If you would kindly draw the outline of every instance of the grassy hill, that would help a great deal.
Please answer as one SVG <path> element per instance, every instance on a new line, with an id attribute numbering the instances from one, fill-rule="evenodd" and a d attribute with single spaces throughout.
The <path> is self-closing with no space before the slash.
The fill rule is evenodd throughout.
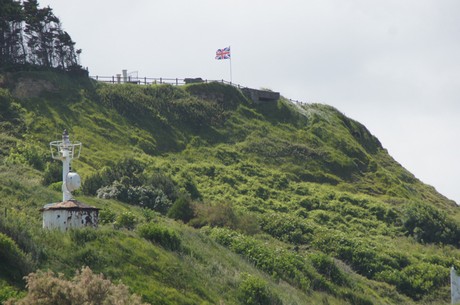
<path id="1" fill-rule="evenodd" d="M 111 85 L 98 83 L 87 78 L 56 72 L 18 72 L 3 74 L 0 78 L 0 300 L 25 295 L 23 276 L 38 269 L 56 271 L 70 278 L 82 265 L 124 284 L 150 304 L 446 304 L 449 300 L 449 268 L 453 265 L 460 269 L 460 214 L 455 204 L 415 177 L 392 158 L 377 139 L 362 125 L 329 106 L 319 104 L 295 105 L 282 98 L 276 102 L 253 103 L 236 88 L 218 83 L 193 84 L 177 87 L 166 85 L 141 86 L 129 84 Z M 79 201 L 101 208 L 99 228 L 59 232 L 42 230 L 40 209 L 44 204 L 61 200 L 60 164 L 51 160 L 47 143 L 58 139 L 65 128 L 72 138 L 83 143 L 82 156 L 71 165 L 82 176 L 83 188 L 75 194 Z"/>

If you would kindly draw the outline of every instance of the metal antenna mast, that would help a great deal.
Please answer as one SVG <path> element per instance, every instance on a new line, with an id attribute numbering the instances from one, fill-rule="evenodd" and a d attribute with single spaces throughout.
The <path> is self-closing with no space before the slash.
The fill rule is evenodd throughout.
<path id="1" fill-rule="evenodd" d="M 72 160 L 79 158 L 81 150 L 81 142 L 70 142 L 69 137 L 67 130 L 65 129 L 62 135 L 62 141 L 56 141 L 50 142 L 50 147 L 52 159 L 61 160 L 63 164 L 62 177 L 62 182 L 63 202 L 73 199 L 71 192 L 77 189 L 81 186 L 81 181 L 80 176 L 76 173 L 70 172 L 70 165 Z"/>

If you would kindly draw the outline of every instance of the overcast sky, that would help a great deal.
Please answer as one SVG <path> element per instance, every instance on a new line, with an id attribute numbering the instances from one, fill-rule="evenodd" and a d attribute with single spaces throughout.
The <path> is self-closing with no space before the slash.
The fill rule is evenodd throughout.
<path id="1" fill-rule="evenodd" d="M 138 76 L 172 78 L 196 77 L 230 80 L 230 60 L 214 60 L 216 49 L 232 46 L 232 82 L 255 88 L 270 88 L 288 98 L 332 105 L 348 116 L 362 123 L 376 136 L 395 159 L 424 182 L 433 186 L 440 192 L 460 204 L 460 165 L 458 160 L 460 121 L 460 0 L 236 0 L 232 1 L 190 0 L 78 0 L 39 0 L 41 6 L 50 6 L 63 23 L 64 28 L 82 50 L 81 65 L 89 68 L 90 75 L 112 76 L 126 69 L 130 72 L 138 71 Z"/>

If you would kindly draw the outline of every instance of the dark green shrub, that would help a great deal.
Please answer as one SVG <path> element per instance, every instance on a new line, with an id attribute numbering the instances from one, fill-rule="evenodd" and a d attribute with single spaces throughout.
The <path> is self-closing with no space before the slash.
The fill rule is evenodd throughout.
<path id="1" fill-rule="evenodd" d="M 106 208 L 99 210 L 99 223 L 102 224 L 110 224 L 115 222 L 116 218 L 117 215 L 111 210 Z"/>
<path id="2" fill-rule="evenodd" d="M 31 271 L 33 265 L 31 259 L 21 251 L 15 242 L 11 238 L 4 234 L 0 232 L 0 274 L 16 282 L 20 282 L 23 276 L 24 276 Z"/>
<path id="3" fill-rule="evenodd" d="M 123 213 L 117 216 L 114 224 L 117 229 L 121 228 L 125 228 L 129 230 L 133 230 L 135 227 L 137 223 L 137 218 L 130 212 L 123 212 Z"/>
<path id="4" fill-rule="evenodd" d="M 141 211 L 143 216 L 144 217 L 146 222 L 150 222 L 157 218 L 158 214 L 158 213 L 152 210 L 147 208 L 143 208 Z"/>
<path id="5" fill-rule="evenodd" d="M 446 213 L 428 204 L 418 202 L 407 205 L 404 209 L 402 219 L 403 225 L 409 235 L 413 236 L 418 242 L 435 243 L 439 242 L 457 245 L 460 241 L 460 228 L 453 220 L 448 217 Z"/>
<path id="6" fill-rule="evenodd" d="M 179 192 L 178 187 L 177 187 L 175 182 L 170 177 L 165 175 L 160 172 L 155 172 L 155 173 L 148 177 L 145 182 L 144 184 L 153 187 L 154 189 L 158 189 L 162 190 L 167 197 L 173 202 L 177 200 L 179 196 Z"/>
<path id="7" fill-rule="evenodd" d="M 248 274 L 244 274 L 244 279 L 240 284 L 238 288 L 238 299 L 242 304 L 249 305 L 281 305 L 282 303 L 278 296 L 274 294 L 270 291 L 266 282 L 259 278 Z"/>
<path id="8" fill-rule="evenodd" d="M 114 199 L 134 205 L 138 205 L 144 207 L 157 211 L 165 215 L 173 203 L 171 202 L 161 189 L 155 189 L 150 186 L 128 186 L 124 183 L 115 181 L 109 186 L 100 188 L 97 192 L 97 197 L 105 199 Z"/>
<path id="9" fill-rule="evenodd" d="M 192 177 L 186 174 L 185 173 L 179 182 L 179 186 L 180 186 L 187 192 L 188 192 L 193 200 L 202 200 L 202 196 Z"/>
<path id="10" fill-rule="evenodd" d="M 181 241 L 177 234 L 173 231 L 167 228 L 163 227 L 158 224 L 154 223 L 149 223 L 143 225 L 139 227 L 139 232 L 140 236 L 155 243 L 159 244 L 165 248 L 173 251 L 180 250 L 181 246 Z"/>
<path id="11" fill-rule="evenodd" d="M 62 181 L 62 163 L 57 161 L 53 161 L 51 162 L 47 162 L 46 165 L 44 173 L 43 182 L 44 185 L 49 185 L 53 183 Z"/>
<path id="12" fill-rule="evenodd" d="M 145 165 L 141 162 L 135 159 L 130 158 L 126 158 L 116 163 L 112 163 L 93 174 L 83 179 L 82 190 L 84 194 L 91 195 L 96 195 L 99 189 L 105 187 L 109 187 L 116 181 L 123 183 L 126 186 L 137 186 L 142 185 L 145 180 L 143 173 Z"/>
<path id="13" fill-rule="evenodd" d="M 159 212 L 165 215 L 171 206 L 173 204 L 164 193 L 161 189 L 155 189 L 149 186 L 139 186 L 135 187 L 129 187 L 127 190 L 127 202 L 131 204 L 140 205 Z"/>
<path id="14" fill-rule="evenodd" d="M 176 220 L 181 220 L 185 223 L 189 222 L 194 216 L 194 211 L 191 199 L 189 197 L 182 195 L 176 200 L 169 210 L 167 216 Z"/>
<path id="15" fill-rule="evenodd" d="M 434 290 L 446 285 L 449 281 L 449 268 L 427 263 L 419 263 L 417 264 L 413 264 L 405 268 L 401 272 L 401 276 L 399 284 L 397 287 L 401 292 L 417 300 L 428 294 Z"/>
<path id="16" fill-rule="evenodd" d="M 10 92 L 6 89 L 0 87 L 0 132 L 5 133 L 12 135 L 23 135 L 26 129 L 25 118 L 25 111 L 19 104 L 15 102 L 13 97 Z"/>
<path id="17" fill-rule="evenodd" d="M 107 178 L 102 175 L 98 172 L 94 174 L 89 176 L 84 179 L 83 178 L 82 188 L 81 186 L 82 192 L 86 195 L 97 195 L 97 191 L 108 183 L 109 183 Z"/>
<path id="18" fill-rule="evenodd" d="M 31 143 L 26 143 L 24 144 L 18 144 L 17 147 L 11 150 L 9 156 L 5 160 L 6 163 L 13 164 L 20 164 L 29 165 L 34 168 L 38 170 L 43 171 L 45 168 L 46 161 L 50 158 L 47 152 L 39 146 Z"/>
<path id="19" fill-rule="evenodd" d="M 305 244 L 309 242 L 314 231 L 313 227 L 300 219 L 294 216 L 288 214 L 280 213 L 268 213 L 262 215 L 259 217 L 261 229 L 265 232 L 280 240 L 287 241 L 294 244 Z"/>
<path id="20" fill-rule="evenodd" d="M 340 285 L 348 285 L 349 283 L 348 279 L 345 273 L 340 270 L 335 263 L 333 259 L 325 254 L 321 253 L 313 253 L 308 256 L 311 261 L 318 272 L 334 283 Z"/>
<path id="21" fill-rule="evenodd" d="M 44 246 L 34 240 L 34 236 L 33 229 L 34 225 L 31 224 L 30 218 L 28 218 L 26 214 L 10 209 L 6 217 L 0 217 L 0 234 L 2 233 L 6 235 L 14 241 L 24 253 L 30 254 L 33 261 L 35 262 L 44 256 L 45 256 Z"/>

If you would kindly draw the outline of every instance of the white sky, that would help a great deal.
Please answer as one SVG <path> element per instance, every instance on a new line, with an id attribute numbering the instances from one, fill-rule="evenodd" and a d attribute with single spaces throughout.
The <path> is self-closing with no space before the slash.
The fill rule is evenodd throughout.
<path id="1" fill-rule="evenodd" d="M 78 0 L 39 0 L 41 6 L 51 6 L 79 48 L 83 49 L 81 64 L 89 69 L 90 75 L 113 76 L 122 70 L 137 71 L 139 76 L 168 78 L 201 77 L 205 79 L 230 79 L 229 60 L 218 61 L 214 59 L 216 49 L 231 45 L 233 82 L 255 88 L 270 88 L 288 98 L 332 105 L 350 117 L 362 123 L 376 136 L 395 159 L 424 182 L 434 186 L 439 192 L 460 203 L 460 189 L 457 184 L 460 176 L 460 166 L 458 158 L 460 122 L 460 0 L 238 0 L 222 2 L 207 0 Z"/>

